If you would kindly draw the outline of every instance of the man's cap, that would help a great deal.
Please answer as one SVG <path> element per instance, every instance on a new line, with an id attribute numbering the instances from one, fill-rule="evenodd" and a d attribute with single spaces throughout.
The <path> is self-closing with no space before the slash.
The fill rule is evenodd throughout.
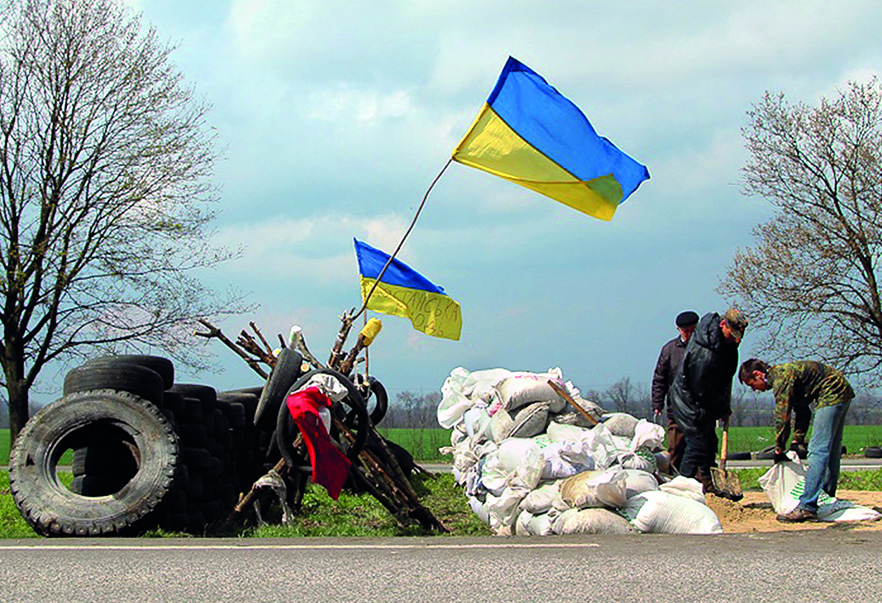
<path id="1" fill-rule="evenodd" d="M 741 311 L 733 307 L 726 311 L 722 318 L 726 321 L 730 329 L 737 333 L 739 336 L 743 337 L 744 332 L 748 324 L 748 321 Z"/>
<path id="2" fill-rule="evenodd" d="M 684 327 L 693 326 L 697 324 L 699 320 L 699 317 L 697 313 L 693 311 L 684 311 L 679 314 L 676 318 L 675 322 L 677 327 Z"/>

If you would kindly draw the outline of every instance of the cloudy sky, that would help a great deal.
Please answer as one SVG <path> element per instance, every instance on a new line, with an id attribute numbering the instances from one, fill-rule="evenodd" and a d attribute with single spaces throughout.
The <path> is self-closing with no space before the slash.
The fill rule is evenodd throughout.
<path id="1" fill-rule="evenodd" d="M 557 366 L 582 389 L 604 389 L 624 376 L 647 388 L 661 345 L 675 335 L 674 316 L 682 310 L 724 311 L 728 304 L 716 291 L 736 248 L 752 245 L 751 229 L 770 215 L 764 201 L 741 194 L 740 171 L 745 159 L 741 133 L 750 107 L 768 90 L 785 92 L 790 100 L 813 104 L 852 81 L 882 72 L 882 47 L 877 43 L 882 4 L 872 1 L 610 2 L 445 1 L 229 0 L 128 0 L 178 49 L 172 57 L 189 82 L 213 107 L 209 118 L 225 151 L 214 176 L 221 190 L 217 243 L 246 247 L 243 257 L 204 276 L 214 287 L 242 289 L 259 308 L 254 315 L 227 320 L 221 326 L 232 336 L 252 318 L 270 337 L 301 324 L 311 348 L 323 359 L 332 345 L 343 311 L 360 305 L 353 236 L 392 252 L 426 190 L 474 119 L 510 54 L 531 67 L 583 110 L 597 131 L 649 168 L 651 176 L 619 209 L 612 222 L 601 222 L 491 175 L 454 163 L 438 182 L 400 257 L 461 302 L 464 325 L 460 342 L 436 339 L 415 332 L 405 318 L 383 317 L 384 329 L 371 351 L 371 371 L 392 390 L 437 391 L 454 366 L 540 371 Z M 220 344 L 211 343 L 220 373 L 178 375 L 223 389 L 257 384 L 257 376 Z M 761 334 L 748 332 L 741 352 L 748 355 Z"/>

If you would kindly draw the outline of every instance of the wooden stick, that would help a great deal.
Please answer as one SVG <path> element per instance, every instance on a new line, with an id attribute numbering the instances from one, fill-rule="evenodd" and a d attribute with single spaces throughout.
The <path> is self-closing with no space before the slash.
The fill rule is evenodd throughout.
<path id="1" fill-rule="evenodd" d="M 562 388 L 552 380 L 547 380 L 548 385 L 566 401 L 579 411 L 591 424 L 596 426 L 600 422 L 592 416 L 573 399 L 566 390 Z"/>
<path id="2" fill-rule="evenodd" d="M 207 333 L 194 332 L 195 336 L 207 338 L 217 338 L 229 348 L 242 358 L 248 365 L 264 379 L 268 377 L 267 373 L 263 371 L 255 360 L 247 355 L 245 351 L 224 335 L 222 331 L 204 319 L 198 319 L 198 322 L 208 329 Z"/>

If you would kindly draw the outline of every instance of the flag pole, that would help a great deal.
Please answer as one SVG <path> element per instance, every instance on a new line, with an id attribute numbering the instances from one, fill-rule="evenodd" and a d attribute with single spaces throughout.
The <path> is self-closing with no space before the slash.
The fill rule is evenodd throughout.
<path id="1" fill-rule="evenodd" d="M 396 255 L 402 247 L 406 239 L 414 227 L 421 212 L 431 191 L 437 182 L 452 162 L 454 157 L 451 157 L 444 166 L 431 183 L 424 195 L 420 204 L 408 228 L 402 237 L 397 246 L 378 275 L 369 291 L 365 297 L 362 307 L 353 315 L 349 318 L 353 321 L 364 312 L 371 296 L 378 285 L 387 269 L 391 264 Z"/>

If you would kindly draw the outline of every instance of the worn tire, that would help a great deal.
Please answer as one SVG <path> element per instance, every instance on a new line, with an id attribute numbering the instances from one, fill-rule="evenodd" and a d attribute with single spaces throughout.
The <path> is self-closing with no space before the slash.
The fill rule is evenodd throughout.
<path id="1" fill-rule="evenodd" d="M 149 526 L 147 520 L 171 488 L 178 463 L 179 447 L 177 437 L 170 424 L 152 402 L 126 392 L 99 390 L 67 395 L 41 410 L 29 420 L 19 435 L 10 457 L 9 482 L 14 501 L 23 517 L 37 533 L 48 536 L 107 536 L 131 534 Z M 74 493 L 59 482 L 57 475 L 58 460 L 66 450 L 81 448 L 97 437 L 122 442 L 137 460 L 137 471 L 120 490 L 110 495 L 87 497 Z"/>
<path id="2" fill-rule="evenodd" d="M 114 390 L 131 393 L 138 397 L 148 400 L 158 406 L 162 404 L 164 387 L 162 377 L 152 369 L 135 364 L 98 364 L 92 365 L 86 364 L 69 371 L 64 378 L 63 391 L 64 396 L 76 393 L 100 390 Z"/>
<path id="3" fill-rule="evenodd" d="M 87 361 L 83 366 L 95 366 L 102 365 L 106 366 L 135 365 L 144 367 L 150 369 L 159 374 L 163 382 L 163 389 L 167 389 L 173 386 L 174 380 L 174 367 L 172 361 L 166 358 L 158 356 L 146 355 L 126 354 L 128 355 L 112 355 L 96 357 Z"/>
<path id="4" fill-rule="evenodd" d="M 253 420 L 254 425 L 261 429 L 272 430 L 276 423 L 280 406 L 284 397 L 300 375 L 302 360 L 300 353 L 290 348 L 283 348 L 276 358 L 275 364 L 261 392 Z"/>
<path id="5" fill-rule="evenodd" d="M 378 425 L 386 415 L 388 408 L 388 396 L 385 388 L 380 381 L 372 377 L 368 377 L 369 389 L 370 397 L 374 398 L 375 402 L 374 407 L 370 414 L 370 420 L 374 426 Z"/>

